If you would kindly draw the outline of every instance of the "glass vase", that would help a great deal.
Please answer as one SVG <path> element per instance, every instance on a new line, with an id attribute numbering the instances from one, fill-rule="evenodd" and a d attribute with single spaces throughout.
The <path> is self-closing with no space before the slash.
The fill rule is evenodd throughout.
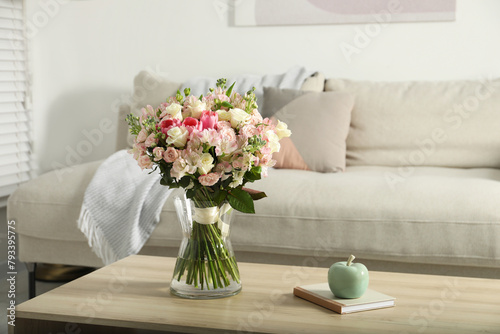
<path id="1" fill-rule="evenodd" d="M 184 196 L 174 198 L 177 216 L 182 229 L 183 235 L 170 287 L 171 293 L 180 297 L 195 299 L 210 299 L 227 297 L 239 293 L 242 287 L 238 268 L 229 237 L 231 222 L 234 212 L 233 208 L 226 202 L 214 207 L 213 203 L 188 199 Z"/>

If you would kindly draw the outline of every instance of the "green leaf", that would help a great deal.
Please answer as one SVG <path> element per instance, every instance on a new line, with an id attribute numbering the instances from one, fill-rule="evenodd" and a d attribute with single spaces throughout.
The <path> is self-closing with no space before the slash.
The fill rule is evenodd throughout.
<path id="1" fill-rule="evenodd" d="M 232 109 L 235 107 L 230 103 L 226 101 L 225 101 L 221 103 L 221 106 L 224 107 Z"/>
<path id="2" fill-rule="evenodd" d="M 224 188 L 224 189 L 228 187 L 231 182 L 233 181 L 233 177 L 231 176 L 229 177 L 225 180 L 222 182 L 222 188 Z"/>
<path id="3" fill-rule="evenodd" d="M 196 193 L 196 189 L 193 188 L 186 191 L 186 197 L 191 199 L 195 197 Z"/>
<path id="4" fill-rule="evenodd" d="M 191 177 L 186 175 L 187 176 L 182 177 L 178 183 L 180 187 L 185 188 L 189 186 L 191 179 Z"/>
<path id="5" fill-rule="evenodd" d="M 261 178 L 261 173 L 254 169 L 251 170 L 246 172 L 244 176 L 244 178 L 251 182 L 262 179 Z"/>
<path id="6" fill-rule="evenodd" d="M 234 209 L 244 213 L 255 213 L 254 204 L 251 195 L 247 192 L 238 188 L 236 188 L 231 190 L 228 194 L 228 199 L 229 203 Z"/>
<path id="7" fill-rule="evenodd" d="M 231 94 L 234 86 L 235 84 L 235 82 L 233 82 L 233 83 L 226 92 L 226 96 L 230 97 Z"/>
<path id="8" fill-rule="evenodd" d="M 216 188 L 214 193 L 213 196 L 213 201 L 218 205 L 220 205 L 225 199 L 227 195 L 227 192 L 218 188 Z"/>
<path id="9" fill-rule="evenodd" d="M 247 188 L 242 188 L 243 191 L 245 191 L 250 194 L 250 195 L 254 201 L 264 198 L 268 197 L 267 196 L 265 193 L 265 192 L 255 190 Z"/>

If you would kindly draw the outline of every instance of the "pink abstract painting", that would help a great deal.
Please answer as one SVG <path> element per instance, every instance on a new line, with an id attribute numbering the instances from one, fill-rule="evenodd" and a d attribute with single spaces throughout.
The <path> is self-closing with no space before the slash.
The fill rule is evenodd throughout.
<path id="1" fill-rule="evenodd" d="M 387 22 L 450 21 L 455 20 L 456 0 L 235 0 L 234 7 L 234 23 L 238 26 L 296 25 L 315 24 L 335 24 L 352 23 Z"/>

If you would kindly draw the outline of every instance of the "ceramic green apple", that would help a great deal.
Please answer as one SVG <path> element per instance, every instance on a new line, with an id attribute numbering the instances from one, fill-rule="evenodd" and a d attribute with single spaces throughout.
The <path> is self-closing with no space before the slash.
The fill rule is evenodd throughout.
<path id="1" fill-rule="evenodd" d="M 369 275 L 366 266 L 360 263 L 352 263 L 355 257 L 352 254 L 347 261 L 338 262 L 333 264 L 328 271 L 328 281 L 330 289 L 335 296 L 342 298 L 349 298 L 349 299 L 361 297 L 367 289 L 369 282 Z"/>

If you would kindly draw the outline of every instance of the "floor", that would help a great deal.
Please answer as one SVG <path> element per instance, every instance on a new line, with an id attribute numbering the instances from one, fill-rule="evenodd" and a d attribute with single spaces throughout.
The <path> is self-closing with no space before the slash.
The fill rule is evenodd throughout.
<path id="1" fill-rule="evenodd" d="M 23 263 L 15 262 L 15 275 L 6 274 L 11 271 L 7 266 L 8 247 L 7 238 L 7 227 L 6 208 L 0 208 L 0 245 L 1 249 L 0 254 L 0 280 L 2 283 L 0 287 L 0 310 L 6 310 L 10 301 L 9 290 L 9 285 L 6 280 L 13 275 L 15 279 L 15 297 L 16 305 L 20 304 L 28 299 L 28 274 L 26 268 Z M 65 283 L 51 283 L 36 281 L 36 288 L 37 294 L 42 294 Z M 7 334 L 7 318 L 1 315 L 0 320 L 0 334 Z"/>

